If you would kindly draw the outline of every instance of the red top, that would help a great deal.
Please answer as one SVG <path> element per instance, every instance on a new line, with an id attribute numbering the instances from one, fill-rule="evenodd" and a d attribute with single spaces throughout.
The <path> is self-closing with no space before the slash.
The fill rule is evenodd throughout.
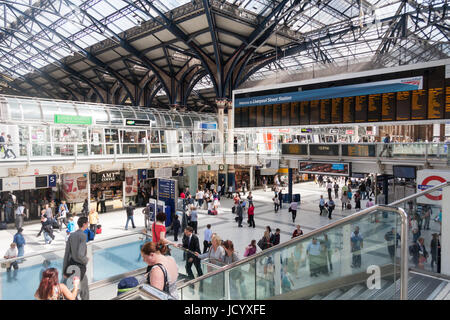
<path id="1" fill-rule="evenodd" d="M 180 194 L 180 198 L 185 199 L 185 195 L 182 191 Z"/>
<path id="2" fill-rule="evenodd" d="M 160 239 L 160 236 L 161 232 L 166 232 L 166 227 L 163 225 L 161 225 L 154 223 L 153 224 L 152 242 L 158 243 Z"/>
<path id="3" fill-rule="evenodd" d="M 254 206 L 252 206 L 248 208 L 248 215 L 251 216 L 249 215 L 254 215 Z"/>
<path id="4" fill-rule="evenodd" d="M 299 233 L 297 229 L 295 229 L 295 231 L 293 233 L 292 238 L 303 235 L 303 231 L 301 229 Z"/>

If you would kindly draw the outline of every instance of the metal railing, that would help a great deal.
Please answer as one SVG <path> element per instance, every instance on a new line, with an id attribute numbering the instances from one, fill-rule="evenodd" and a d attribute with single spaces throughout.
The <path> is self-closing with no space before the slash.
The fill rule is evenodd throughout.
<path id="1" fill-rule="evenodd" d="M 325 226 L 318 228 L 307 234 L 299 237 L 294 238 L 288 241 L 241 260 L 205 275 L 202 276 L 185 283 L 178 288 L 180 290 L 206 279 L 214 276 L 220 273 L 224 273 L 243 265 L 278 251 L 291 245 L 314 237 L 322 233 L 355 220 L 359 218 L 381 210 L 395 213 L 399 215 L 401 219 L 401 234 L 400 281 L 401 282 L 400 295 L 400 300 L 407 300 L 408 288 L 408 247 L 407 243 L 408 235 L 408 218 L 406 213 L 403 209 L 386 206 L 377 205 L 358 212 Z"/>

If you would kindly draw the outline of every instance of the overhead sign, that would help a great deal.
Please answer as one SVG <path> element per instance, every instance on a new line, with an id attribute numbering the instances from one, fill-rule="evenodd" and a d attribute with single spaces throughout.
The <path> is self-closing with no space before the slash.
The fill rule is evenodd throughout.
<path id="1" fill-rule="evenodd" d="M 209 130 L 217 130 L 217 123 L 209 122 L 199 122 L 198 125 L 198 129 Z"/>
<path id="2" fill-rule="evenodd" d="M 339 129 L 330 129 L 329 132 L 331 134 L 338 134 L 339 133 Z"/>
<path id="3" fill-rule="evenodd" d="M 48 187 L 56 187 L 56 175 L 49 175 L 48 178 Z"/>
<path id="4" fill-rule="evenodd" d="M 319 162 L 302 161 L 302 159 L 299 163 L 298 171 L 301 173 L 319 174 L 337 176 L 350 176 L 351 171 L 350 167 L 350 163 L 341 163 Z"/>
<path id="5" fill-rule="evenodd" d="M 65 124 L 69 124 L 88 125 L 92 125 L 92 117 L 90 116 L 85 116 L 67 115 L 55 114 L 54 117 L 54 123 Z"/>
<path id="6" fill-rule="evenodd" d="M 130 119 L 125 119 L 125 125 L 128 126 L 150 126 L 150 121 L 148 120 Z"/>
<path id="7" fill-rule="evenodd" d="M 96 173 L 92 172 L 91 175 L 91 183 L 98 183 L 109 182 L 124 181 L 125 179 L 125 172 L 122 170 L 118 171 L 113 171 Z"/>
<path id="8" fill-rule="evenodd" d="M 417 171 L 417 191 L 421 192 L 450 180 L 450 171 L 434 170 L 426 169 Z M 442 190 L 437 190 L 431 193 L 430 193 L 418 198 L 417 201 L 419 203 L 431 204 L 438 205 L 437 201 L 442 200 Z"/>
<path id="9" fill-rule="evenodd" d="M 347 130 L 346 129 L 345 134 L 349 135 L 353 135 L 354 134 L 354 130 Z"/>
<path id="10" fill-rule="evenodd" d="M 300 101 L 310 101 L 322 99 L 340 98 L 354 96 L 364 96 L 372 94 L 378 94 L 391 92 L 408 91 L 422 89 L 423 85 L 423 77 L 421 76 L 415 77 L 389 80 L 335 87 L 292 92 L 254 97 L 246 98 L 236 98 L 234 104 L 235 108 L 263 105 L 286 103 Z"/>
<path id="11" fill-rule="evenodd" d="M 3 178 L 3 190 L 1 191 L 13 191 L 18 190 L 20 189 L 20 185 L 19 178 L 17 177 L 12 177 L 8 178 Z"/>
<path id="12" fill-rule="evenodd" d="M 312 129 L 310 128 L 302 128 L 301 131 L 301 133 L 311 133 L 312 131 Z"/>

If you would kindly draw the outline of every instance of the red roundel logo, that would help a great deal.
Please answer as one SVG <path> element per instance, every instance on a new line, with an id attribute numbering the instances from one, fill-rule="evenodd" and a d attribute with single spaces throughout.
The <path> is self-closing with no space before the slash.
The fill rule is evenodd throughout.
<path id="1" fill-rule="evenodd" d="M 443 178 L 439 176 L 430 176 L 423 180 L 423 181 L 421 185 L 424 186 L 425 186 L 431 181 L 438 181 L 441 183 L 443 183 L 447 181 Z M 436 200 L 434 201 L 442 200 L 442 194 L 438 196 L 434 196 L 430 194 L 427 194 L 424 196 L 431 200 Z"/>

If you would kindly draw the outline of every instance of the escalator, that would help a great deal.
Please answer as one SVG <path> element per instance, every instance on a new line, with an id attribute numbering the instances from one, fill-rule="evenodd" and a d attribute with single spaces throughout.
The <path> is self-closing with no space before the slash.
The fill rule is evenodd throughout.
<path id="1" fill-rule="evenodd" d="M 346 217 L 338 221 L 244 259 L 203 276 L 185 283 L 178 287 L 180 300 L 262 300 L 266 299 L 361 300 L 432 299 L 441 295 L 442 290 L 450 288 L 448 279 L 441 277 L 433 277 L 409 270 L 410 259 L 408 249 L 411 244 L 408 240 L 408 216 L 402 208 L 391 206 L 375 206 Z M 405 198 L 405 202 L 422 196 L 448 186 L 443 184 Z M 400 240 L 391 240 L 396 238 L 396 234 L 400 235 Z"/>

